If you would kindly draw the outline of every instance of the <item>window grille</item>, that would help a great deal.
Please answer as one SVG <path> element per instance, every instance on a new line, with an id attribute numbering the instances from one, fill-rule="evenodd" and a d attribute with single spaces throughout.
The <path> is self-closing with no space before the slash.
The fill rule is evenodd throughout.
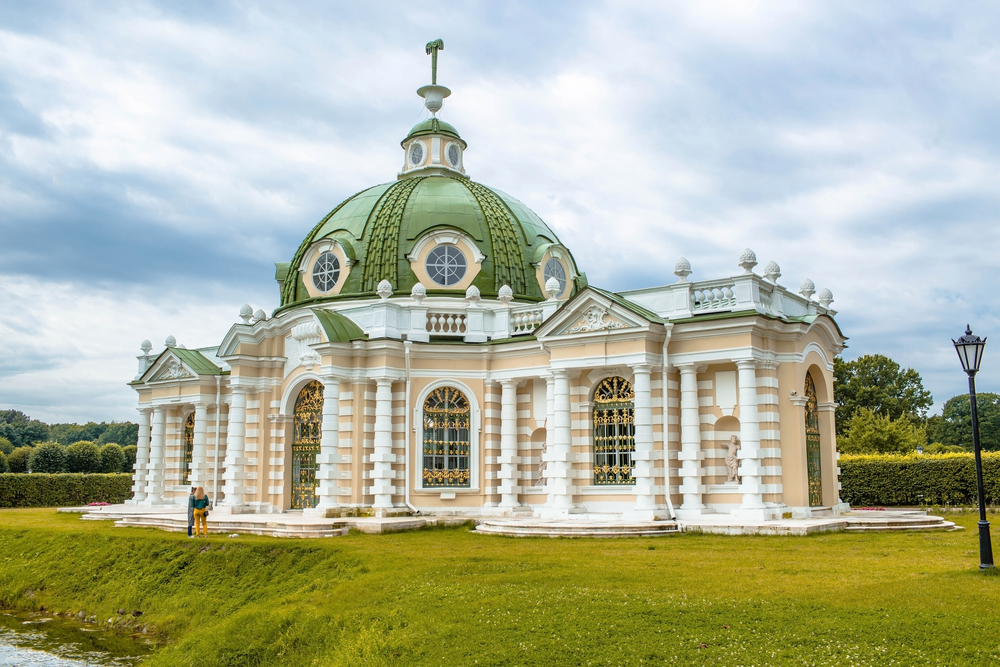
<path id="1" fill-rule="evenodd" d="M 450 487 L 469 488 L 471 479 L 470 464 L 470 424 L 471 412 L 468 399 L 460 390 L 450 387 L 443 387 L 433 391 L 423 403 L 423 488 Z"/>
<path id="2" fill-rule="evenodd" d="M 809 496 L 810 506 L 814 507 L 823 506 L 821 454 L 821 438 L 819 426 L 818 405 L 815 383 L 810 372 L 807 372 L 805 379 L 804 393 L 807 399 L 805 407 L 805 422 L 807 465 Z"/>
<path id="3" fill-rule="evenodd" d="M 183 436 L 183 441 L 184 453 L 182 459 L 182 484 L 187 485 L 190 483 L 190 476 L 193 457 L 194 419 L 194 413 L 190 413 L 186 418 Z"/>
<path id="4" fill-rule="evenodd" d="M 634 389 L 628 381 L 620 377 L 614 377 L 603 380 L 598 386 L 594 395 L 593 421 L 594 427 L 594 485 L 611 485 L 634 484 L 633 469 L 633 457 L 635 449 L 634 404 Z"/>
<path id="5" fill-rule="evenodd" d="M 313 380 L 302 389 L 297 397 L 294 412 L 294 437 L 292 447 L 292 494 L 291 505 L 292 509 L 314 508 L 317 504 L 316 489 L 316 460 L 320 447 L 323 403 L 323 386 L 319 381 Z"/>

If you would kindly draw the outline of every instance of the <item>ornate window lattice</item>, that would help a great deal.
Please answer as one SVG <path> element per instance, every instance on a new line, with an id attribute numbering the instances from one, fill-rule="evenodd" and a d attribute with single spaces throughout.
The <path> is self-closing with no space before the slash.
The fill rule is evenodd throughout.
<path id="1" fill-rule="evenodd" d="M 442 387 L 431 392 L 424 402 L 423 411 L 423 488 L 450 487 L 470 488 L 470 425 L 471 413 L 469 401 L 460 390 L 450 387 Z"/>
<path id="2" fill-rule="evenodd" d="M 811 373 L 806 372 L 804 392 L 807 399 L 805 407 L 805 426 L 809 498 L 810 506 L 816 507 L 823 505 L 821 453 L 821 438 L 819 426 L 818 404 L 815 384 Z"/>
<path id="3" fill-rule="evenodd" d="M 328 292 L 335 286 L 339 278 L 340 270 L 340 262 L 338 257 L 334 253 L 328 252 L 323 252 L 315 263 L 312 275 L 314 284 L 317 289 L 322 292 Z"/>
<path id="4" fill-rule="evenodd" d="M 457 247 L 449 245 L 441 245 L 436 247 L 427 255 L 426 268 L 429 277 L 436 283 L 443 286 L 451 286 L 459 283 L 465 275 L 467 268 L 467 261 L 464 254 Z"/>
<path id="5" fill-rule="evenodd" d="M 186 418 L 183 436 L 183 442 L 184 452 L 182 460 L 182 484 L 186 485 L 190 483 L 190 476 L 193 457 L 194 419 L 194 413 L 190 413 Z"/>
<path id="6" fill-rule="evenodd" d="M 315 507 L 317 503 L 316 491 L 316 460 L 320 447 L 323 403 L 323 385 L 315 380 L 308 383 L 300 392 L 295 404 L 294 413 L 294 437 L 292 447 L 292 491 L 291 508 L 298 509 Z"/>
<path id="7" fill-rule="evenodd" d="M 559 283 L 560 295 L 565 291 L 567 280 L 565 269 L 560 261 L 554 258 L 550 258 L 545 265 L 543 275 L 545 284 L 551 278 L 556 278 Z"/>
<path id="8" fill-rule="evenodd" d="M 409 161 L 412 166 L 419 166 L 424 160 L 424 149 L 423 144 L 418 141 L 412 144 L 409 151 Z"/>
<path id="9" fill-rule="evenodd" d="M 607 485 L 634 484 L 633 469 L 633 457 L 635 448 L 634 401 L 634 389 L 628 381 L 620 377 L 613 377 L 603 380 L 598 386 L 594 395 L 593 419 L 594 425 L 594 485 Z"/>

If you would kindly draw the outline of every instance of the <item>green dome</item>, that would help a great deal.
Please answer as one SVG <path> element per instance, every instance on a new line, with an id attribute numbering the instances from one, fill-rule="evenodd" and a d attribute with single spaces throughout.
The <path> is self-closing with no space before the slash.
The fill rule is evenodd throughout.
<path id="1" fill-rule="evenodd" d="M 502 285 L 510 285 L 516 298 L 534 300 L 545 298 L 536 278 L 535 264 L 542 258 L 546 246 L 559 243 L 558 238 L 544 222 L 521 202 L 506 194 L 463 177 L 441 176 L 416 176 L 366 189 L 341 203 L 317 225 L 303 241 L 289 265 L 279 265 L 278 276 L 281 283 L 281 308 L 306 301 L 318 301 L 374 295 L 378 283 L 384 279 L 390 282 L 396 294 L 407 295 L 418 281 L 407 258 L 416 243 L 429 231 L 440 229 L 456 229 L 471 238 L 485 257 L 473 283 L 484 297 L 495 297 Z M 354 264 L 338 296 L 310 298 L 297 269 L 311 246 L 324 238 L 337 240 Z M 441 288 L 430 293 L 464 294 L 464 290 Z M 567 260 L 573 272 L 579 273 L 570 256 Z M 571 284 L 573 294 L 579 285 Z"/>
<path id="2" fill-rule="evenodd" d="M 412 128 L 407 136 L 401 143 L 401 145 L 405 144 L 409 139 L 416 136 L 432 134 L 443 134 L 461 140 L 457 130 L 451 125 L 434 117 L 425 120 L 419 123 Z"/>

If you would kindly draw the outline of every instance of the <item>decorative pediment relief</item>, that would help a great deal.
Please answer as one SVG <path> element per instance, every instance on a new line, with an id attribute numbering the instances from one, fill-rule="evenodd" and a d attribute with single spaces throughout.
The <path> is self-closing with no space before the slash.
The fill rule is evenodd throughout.
<path id="1" fill-rule="evenodd" d="M 575 334 L 627 328 L 636 325 L 622 321 L 603 307 L 595 303 L 584 310 L 574 323 L 559 333 L 566 334 Z"/>
<path id="2" fill-rule="evenodd" d="M 158 369 L 154 371 L 150 381 L 159 381 L 168 380 L 187 379 L 196 377 L 196 375 L 175 357 L 170 356 L 165 359 Z"/>

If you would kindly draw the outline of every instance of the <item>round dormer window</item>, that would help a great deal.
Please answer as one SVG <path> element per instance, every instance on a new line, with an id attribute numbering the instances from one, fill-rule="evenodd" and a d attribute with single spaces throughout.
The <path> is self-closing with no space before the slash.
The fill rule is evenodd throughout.
<path id="1" fill-rule="evenodd" d="M 446 153 L 446 158 L 449 166 L 455 169 L 459 169 L 461 162 L 461 151 L 457 143 L 451 143 L 447 146 Z"/>
<path id="2" fill-rule="evenodd" d="M 558 259 L 551 258 L 546 262 L 543 273 L 544 281 L 546 284 L 550 278 L 555 278 L 559 283 L 559 294 L 561 295 L 565 290 L 567 282 L 566 272 L 562 264 Z"/>
<path id="3" fill-rule="evenodd" d="M 409 150 L 409 162 L 411 166 L 418 166 L 423 163 L 425 153 L 423 144 L 418 141 L 412 144 Z"/>
<path id="4" fill-rule="evenodd" d="M 323 252 L 314 264 L 312 275 L 314 284 L 317 289 L 322 292 L 328 292 L 336 285 L 340 274 L 340 262 L 337 256 L 330 252 Z"/>
<path id="5" fill-rule="evenodd" d="M 456 247 L 451 245 L 440 245 L 428 253 L 425 266 L 428 275 L 436 284 L 448 287 L 458 284 L 466 274 L 467 266 L 467 261 L 464 254 Z"/>

